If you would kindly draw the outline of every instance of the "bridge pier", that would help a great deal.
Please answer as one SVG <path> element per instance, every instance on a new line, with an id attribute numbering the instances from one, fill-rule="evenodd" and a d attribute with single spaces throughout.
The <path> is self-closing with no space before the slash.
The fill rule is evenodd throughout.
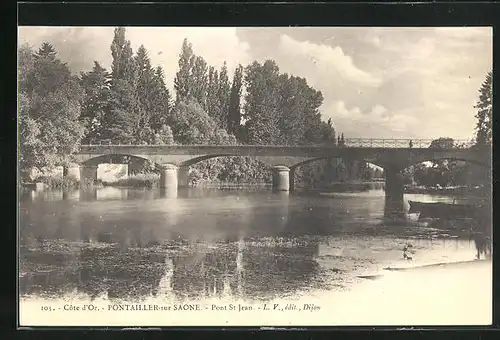
<path id="1" fill-rule="evenodd" d="M 273 190 L 278 191 L 287 191 L 287 193 L 290 189 L 290 170 L 288 167 L 279 165 L 281 166 L 277 166 L 273 167 L 273 175 L 272 184 Z"/>
<path id="2" fill-rule="evenodd" d="M 295 180 L 294 182 L 295 176 L 295 169 L 297 168 L 290 168 L 289 175 L 289 191 L 292 192 L 295 190 L 295 185 L 294 187 Z"/>
<path id="3" fill-rule="evenodd" d="M 170 164 L 164 164 L 166 165 L 162 165 L 162 167 L 160 171 L 160 188 L 165 189 L 171 192 L 175 191 L 176 192 L 177 192 L 178 184 L 178 173 L 177 175 L 178 168 L 176 165 Z"/>
<path id="4" fill-rule="evenodd" d="M 384 168 L 385 186 L 385 211 L 384 213 L 385 217 L 395 218 L 399 218 L 404 216 L 405 212 L 404 207 L 404 180 L 400 170 L 392 168 Z"/>
<path id="5" fill-rule="evenodd" d="M 93 182 L 97 181 L 97 179 L 98 165 L 84 165 L 80 166 L 80 180 L 85 180 Z"/>

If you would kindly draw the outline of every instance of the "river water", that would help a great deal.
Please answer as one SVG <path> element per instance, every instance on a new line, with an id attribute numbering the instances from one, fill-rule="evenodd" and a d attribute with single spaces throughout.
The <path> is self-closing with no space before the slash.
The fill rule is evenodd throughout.
<path id="1" fill-rule="evenodd" d="M 20 274 L 19 291 L 23 301 L 76 298 L 107 301 L 153 301 L 161 299 L 172 301 L 202 301 L 208 299 L 225 299 L 251 302 L 314 296 L 352 290 L 390 267 L 408 268 L 431 264 L 474 260 L 476 252 L 474 242 L 470 241 L 468 232 L 459 227 L 449 230 L 438 230 L 410 215 L 401 220 L 385 220 L 384 215 L 385 205 L 384 192 L 380 189 L 354 193 L 337 193 L 326 196 L 315 194 L 231 191 L 191 189 L 179 190 L 176 197 L 170 197 L 158 189 L 133 189 L 106 187 L 70 192 L 49 191 L 24 193 L 20 199 L 19 221 L 20 257 L 19 268 Z M 405 200 L 452 202 L 453 198 L 424 195 L 405 195 Z M 403 259 L 403 246 L 410 243 L 411 260 Z"/>

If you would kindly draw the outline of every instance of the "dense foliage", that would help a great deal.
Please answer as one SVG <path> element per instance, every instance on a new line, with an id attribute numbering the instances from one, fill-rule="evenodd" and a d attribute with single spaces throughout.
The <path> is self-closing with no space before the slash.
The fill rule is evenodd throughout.
<path id="1" fill-rule="evenodd" d="M 19 78 L 19 119 L 20 155 L 19 162 L 20 168 L 24 174 L 28 169 L 35 168 L 43 169 L 70 162 L 69 156 L 76 151 L 84 135 L 84 127 L 79 121 L 82 110 L 81 102 L 84 94 L 78 78 L 72 75 L 67 65 L 56 58 L 56 52 L 50 44 L 44 43 L 39 50 L 35 52 L 26 46 L 20 47 L 18 72 Z"/>

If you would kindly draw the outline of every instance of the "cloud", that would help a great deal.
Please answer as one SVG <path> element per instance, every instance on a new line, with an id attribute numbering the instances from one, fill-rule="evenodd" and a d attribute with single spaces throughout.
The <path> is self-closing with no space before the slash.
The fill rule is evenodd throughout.
<path id="1" fill-rule="evenodd" d="M 304 41 L 297 41 L 287 35 L 281 35 L 280 48 L 286 53 L 295 58 L 301 58 L 296 62 L 313 64 L 320 70 L 328 75 L 341 77 L 352 82 L 375 87 L 381 84 L 381 80 L 375 76 L 362 70 L 355 66 L 351 57 L 345 54 L 341 47 L 337 46 L 320 45 Z"/>
<path id="2" fill-rule="evenodd" d="M 113 29 L 105 27 L 38 27 L 27 26 L 18 28 L 18 39 L 20 44 L 27 43 L 37 50 L 43 42 L 48 42 L 52 44 L 58 53 L 59 57 L 75 72 L 78 72 L 91 69 L 95 60 L 99 62 L 106 67 L 110 65 L 111 59 L 110 45 L 113 35 Z"/>
<path id="3" fill-rule="evenodd" d="M 220 69 L 225 61 L 227 62 L 228 72 L 231 77 L 238 64 L 246 65 L 251 61 L 248 52 L 249 47 L 248 43 L 241 42 L 236 35 L 236 28 L 226 27 L 180 27 L 158 28 L 127 28 L 127 36 L 131 43 L 135 51 L 142 43 L 150 53 L 150 58 L 154 64 L 163 66 L 168 77 L 168 84 L 173 87 L 173 79 L 178 69 L 178 63 L 179 55 L 184 38 L 187 38 L 192 45 L 195 54 L 203 57 L 208 64 Z"/>
<path id="4" fill-rule="evenodd" d="M 408 128 L 417 122 L 416 118 L 407 112 L 393 114 L 386 109 L 383 105 L 377 104 L 373 106 L 370 110 L 364 111 L 357 107 L 347 107 L 343 101 L 339 100 L 324 108 L 324 115 L 336 122 L 336 128 L 339 132 L 343 132 L 347 138 L 379 138 L 382 132 L 388 138 L 403 138 L 414 137 L 414 134 L 408 135 Z"/>
<path id="5" fill-rule="evenodd" d="M 250 62 L 248 43 L 241 42 L 236 34 L 236 28 L 226 27 L 126 27 L 126 37 L 131 43 L 134 53 L 142 43 L 145 47 L 149 54 L 153 66 L 162 65 L 166 74 L 167 87 L 173 88 L 173 79 L 178 68 L 179 55 L 184 37 L 192 43 L 195 54 L 202 56 L 208 64 L 220 68 L 226 60 L 230 77 L 239 63 L 246 64 Z M 101 65 L 109 69 L 112 61 L 110 47 L 114 33 L 114 27 L 20 27 L 18 33 L 19 43 L 28 43 L 37 48 L 45 41 L 50 42 L 58 52 L 61 59 L 68 63 L 71 69 L 76 72 L 92 69 L 94 59 L 102 64 Z"/>

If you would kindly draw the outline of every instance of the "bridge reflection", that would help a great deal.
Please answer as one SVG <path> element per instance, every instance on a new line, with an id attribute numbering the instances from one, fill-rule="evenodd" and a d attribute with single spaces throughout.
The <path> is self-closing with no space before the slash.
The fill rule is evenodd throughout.
<path id="1" fill-rule="evenodd" d="M 336 194 L 329 198 L 305 198 L 284 192 L 277 194 L 265 192 L 255 198 L 217 192 L 203 194 L 204 198 L 213 194 L 217 199 L 208 199 L 201 205 L 197 191 L 179 191 L 179 199 L 164 199 L 157 191 L 151 190 L 147 205 L 141 206 L 128 200 L 146 197 L 138 191 L 131 190 L 121 196 L 112 191 L 103 191 L 123 202 L 103 201 L 101 194 L 84 194 L 84 204 L 75 204 L 73 193 L 57 204 L 53 202 L 39 202 L 20 207 L 20 258 L 21 264 L 20 291 L 22 295 L 58 296 L 78 292 L 94 298 L 105 296 L 115 299 L 128 299 L 138 301 L 147 297 L 198 298 L 230 295 L 244 298 L 269 299 L 277 296 L 292 295 L 309 288 L 316 282 L 324 281 L 323 259 L 319 253 L 320 245 L 326 238 L 336 238 L 341 245 L 345 235 L 376 235 L 383 216 L 392 216 L 406 207 L 402 201 L 394 203 L 383 199 L 380 194 L 366 193 L 360 205 L 359 194 Z M 330 260 L 344 263 L 341 254 L 335 254 Z M 396 227 L 400 232 L 404 225 L 400 223 Z M 96 204 L 88 203 L 87 199 L 95 200 Z M 340 280 L 340 275 L 329 281 Z"/>

